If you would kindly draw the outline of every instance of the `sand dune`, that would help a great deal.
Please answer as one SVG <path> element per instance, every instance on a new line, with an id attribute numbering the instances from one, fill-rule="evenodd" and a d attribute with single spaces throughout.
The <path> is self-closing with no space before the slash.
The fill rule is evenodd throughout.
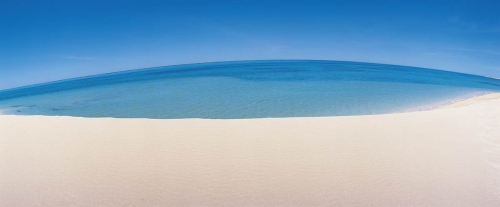
<path id="1" fill-rule="evenodd" d="M 500 206 L 500 95 L 496 94 L 439 110 L 387 115 L 316 118 L 252 119 L 244 120 L 206 120 L 200 119 L 166 120 L 22 116 L 0 116 L 0 206 L 297 206 Z"/>

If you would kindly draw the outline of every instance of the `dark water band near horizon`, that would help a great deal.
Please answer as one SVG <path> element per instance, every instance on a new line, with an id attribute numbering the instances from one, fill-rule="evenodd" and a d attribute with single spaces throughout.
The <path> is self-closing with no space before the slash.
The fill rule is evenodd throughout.
<path id="1" fill-rule="evenodd" d="M 365 115 L 427 110 L 475 96 L 500 91 L 500 80 L 479 76 L 452 72 L 404 66 L 338 61 L 296 60 L 248 61 L 207 63 L 169 66 L 135 70 L 71 79 L 0 91 L 0 114 L 94 117 L 175 119 L 180 118 L 200 118 L 223 119 L 281 117 L 311 117 Z"/>

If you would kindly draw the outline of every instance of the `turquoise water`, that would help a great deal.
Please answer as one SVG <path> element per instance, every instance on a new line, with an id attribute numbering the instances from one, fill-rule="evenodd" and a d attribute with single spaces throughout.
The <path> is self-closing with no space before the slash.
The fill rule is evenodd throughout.
<path id="1" fill-rule="evenodd" d="M 500 80 L 478 76 L 435 70 L 401 66 L 353 62 L 331 61 L 251 61 L 210 63 L 170 66 L 113 73 L 66 80 L 0 91 L 0 114 L 96 117 L 144 118 L 172 119 L 177 118 L 215 118 L 222 119 L 245 118 L 330 116 L 361 115 L 404 112 L 430 109 L 459 100 L 491 92 L 500 92 Z"/>

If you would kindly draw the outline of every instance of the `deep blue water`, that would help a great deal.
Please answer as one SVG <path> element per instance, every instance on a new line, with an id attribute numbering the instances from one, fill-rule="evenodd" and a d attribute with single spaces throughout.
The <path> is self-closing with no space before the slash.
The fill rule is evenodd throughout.
<path id="1" fill-rule="evenodd" d="M 224 119 L 241 118 L 328 116 L 382 114 L 430 109 L 462 99 L 493 92 L 500 92 L 500 80 L 484 77 L 458 73 L 412 67 L 366 63 L 333 61 L 288 61 L 251 61 L 210 63 L 170 66 L 113 73 L 66 80 L 0 91 L 0 113 L 5 114 L 96 117 L 173 118 L 219 118 Z"/>

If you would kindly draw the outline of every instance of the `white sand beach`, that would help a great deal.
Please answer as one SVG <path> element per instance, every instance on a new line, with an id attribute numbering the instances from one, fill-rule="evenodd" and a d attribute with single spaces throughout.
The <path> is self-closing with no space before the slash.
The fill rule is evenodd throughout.
<path id="1" fill-rule="evenodd" d="M 381 115 L 314 118 L 296 118 L 225 120 L 186 119 L 180 120 L 124 119 L 0 115 L 0 206 L 500 206 L 500 94 L 490 94 L 436 110 L 420 112 Z"/>

